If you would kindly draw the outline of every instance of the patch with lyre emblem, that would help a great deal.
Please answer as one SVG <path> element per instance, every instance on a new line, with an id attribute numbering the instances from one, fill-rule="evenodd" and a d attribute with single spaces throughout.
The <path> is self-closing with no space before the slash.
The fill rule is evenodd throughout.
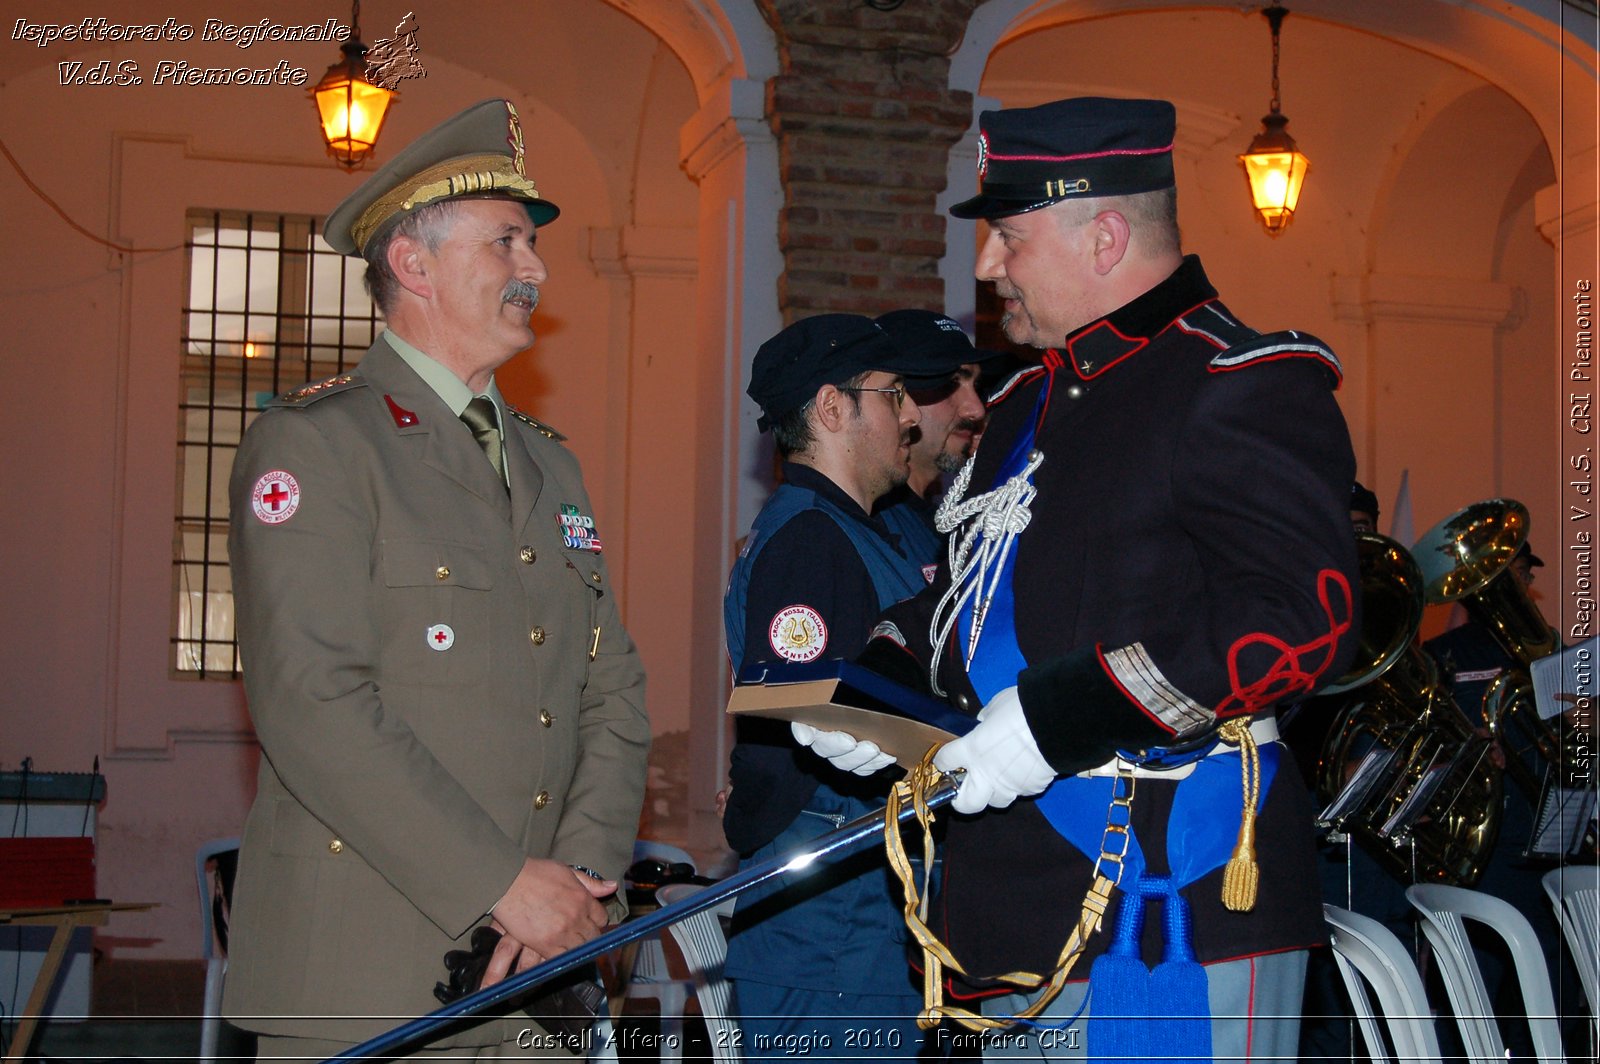
<path id="1" fill-rule="evenodd" d="M 580 512 L 574 504 L 562 504 L 557 515 L 558 523 L 561 529 L 564 544 L 567 548 L 597 552 L 602 551 L 602 544 L 595 530 L 593 518 Z"/>
<path id="2" fill-rule="evenodd" d="M 818 612 L 807 605 L 792 605 L 780 610 L 773 618 L 769 626 L 769 642 L 773 650 L 784 660 L 801 663 L 813 661 L 823 653 L 827 646 L 828 636 L 827 626 Z"/>
<path id="3" fill-rule="evenodd" d="M 426 641 L 430 649 L 441 652 L 449 650 L 453 646 L 455 638 L 453 630 L 449 625 L 440 623 L 429 627 L 426 633 Z"/>
<path id="4" fill-rule="evenodd" d="M 252 489 L 251 502 L 253 513 L 262 523 L 277 524 L 287 521 L 297 511 L 301 496 L 300 489 L 296 478 L 286 471 L 274 470 L 260 476 Z"/>

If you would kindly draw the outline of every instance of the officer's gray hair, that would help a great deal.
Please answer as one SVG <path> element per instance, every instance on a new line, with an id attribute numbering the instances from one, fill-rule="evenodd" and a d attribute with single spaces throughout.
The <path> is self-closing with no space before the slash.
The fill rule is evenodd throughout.
<path id="1" fill-rule="evenodd" d="M 1140 246 L 1147 256 L 1181 252 L 1181 234 L 1177 218 L 1177 202 L 1176 187 L 1151 192 L 1064 202 L 1065 207 L 1058 215 L 1061 224 L 1068 227 L 1086 224 L 1102 211 L 1114 210 L 1128 221 L 1132 232 L 1131 241 Z"/>
<path id="2" fill-rule="evenodd" d="M 810 450 L 816 439 L 811 419 L 815 406 L 815 395 L 805 403 L 796 409 L 769 419 L 778 455 L 786 459 L 798 454 L 803 454 Z M 849 389 L 860 388 L 873 371 L 869 370 L 854 376 L 834 386 L 849 397 L 855 411 L 859 414 L 861 402 L 860 393 Z"/>
<path id="3" fill-rule="evenodd" d="M 423 206 L 408 214 L 386 233 L 368 243 L 362 254 L 368 266 L 364 278 L 365 287 L 374 302 L 385 316 L 389 314 L 401 286 L 387 259 L 388 250 L 395 237 L 401 236 L 420 241 L 431 252 L 436 252 L 452 230 L 459 207 L 459 199 L 445 199 Z"/>

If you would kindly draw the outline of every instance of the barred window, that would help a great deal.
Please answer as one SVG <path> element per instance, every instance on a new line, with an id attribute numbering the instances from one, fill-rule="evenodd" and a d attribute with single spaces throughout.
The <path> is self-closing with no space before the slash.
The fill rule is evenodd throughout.
<path id="1" fill-rule="evenodd" d="M 174 536 L 174 605 L 171 666 L 174 676 L 231 679 L 240 675 L 227 544 L 229 474 L 242 434 L 271 398 L 302 383 L 333 376 L 356 362 L 383 326 L 362 284 L 363 261 L 337 253 L 322 239 L 320 218 L 224 211 L 194 211 L 188 217 L 187 296 L 183 311 L 177 471 L 178 503 Z"/>

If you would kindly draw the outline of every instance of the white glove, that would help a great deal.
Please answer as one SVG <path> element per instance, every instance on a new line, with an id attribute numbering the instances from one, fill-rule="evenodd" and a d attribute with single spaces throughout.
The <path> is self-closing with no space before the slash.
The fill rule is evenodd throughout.
<path id="1" fill-rule="evenodd" d="M 966 769 L 966 776 L 952 804 L 957 813 L 976 813 L 987 807 L 1003 808 L 1012 804 L 1017 797 L 1033 795 L 1044 791 L 1056 779 L 1056 774 L 1041 754 L 1028 726 L 1017 691 L 1014 685 L 996 694 L 978 715 L 979 723 L 972 731 L 940 748 L 934 758 L 933 765 L 946 772 L 959 768 Z"/>
<path id="2" fill-rule="evenodd" d="M 869 741 L 859 741 L 847 733 L 834 731 L 824 732 L 799 722 L 792 722 L 791 729 L 794 738 L 800 745 L 808 747 L 840 770 L 866 777 L 894 763 L 894 757 L 881 751 L 875 744 Z"/>

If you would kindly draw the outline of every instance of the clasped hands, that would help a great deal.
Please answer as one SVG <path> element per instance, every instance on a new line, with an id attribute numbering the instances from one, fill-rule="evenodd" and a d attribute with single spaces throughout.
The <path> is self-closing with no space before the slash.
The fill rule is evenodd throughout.
<path id="1" fill-rule="evenodd" d="M 1040 752 L 1028 726 L 1015 686 L 997 693 L 978 715 L 978 723 L 970 732 L 942 746 L 932 761 L 944 773 L 963 768 L 966 775 L 951 806 L 958 812 L 971 814 L 989 807 L 1003 808 L 1013 803 L 1017 797 L 1039 794 L 1053 782 L 1057 775 Z M 795 739 L 843 771 L 867 776 L 895 761 L 870 741 L 860 741 L 845 732 L 824 732 L 795 721 L 790 727 Z"/>
<path id="2" fill-rule="evenodd" d="M 507 892 L 494 907 L 490 925 L 501 934 L 479 986 L 486 987 L 577 946 L 597 936 L 608 925 L 608 916 L 601 900 L 615 894 L 618 884 L 613 880 L 596 879 L 561 862 L 528 858 Z"/>

